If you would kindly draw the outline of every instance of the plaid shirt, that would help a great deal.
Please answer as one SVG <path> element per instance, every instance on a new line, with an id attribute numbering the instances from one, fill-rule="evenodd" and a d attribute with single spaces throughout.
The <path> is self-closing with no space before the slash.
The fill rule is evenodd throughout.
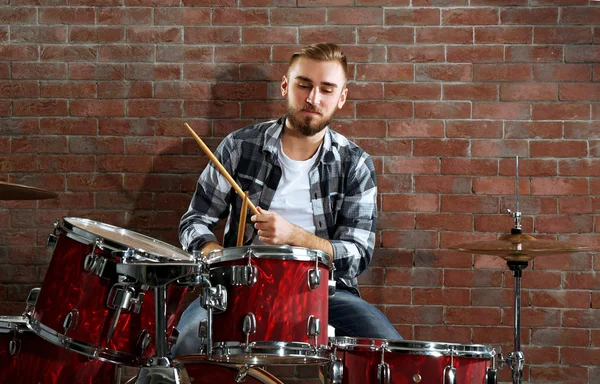
<path id="1" fill-rule="evenodd" d="M 341 286 L 358 289 L 357 276 L 367 268 L 373 255 L 377 212 L 376 203 L 377 190 L 375 170 L 370 156 L 355 144 L 327 127 L 324 141 L 315 165 L 309 172 L 310 192 L 316 235 L 331 242 L 334 252 L 334 277 Z M 282 175 L 278 159 L 277 145 L 285 122 L 285 116 L 277 120 L 256 124 L 231 133 L 218 146 L 215 155 L 242 189 L 249 192 L 249 198 L 255 205 L 268 210 Z M 212 230 L 219 220 L 227 217 L 223 247 L 236 246 L 238 223 L 242 201 L 211 161 L 201 174 L 188 210 L 182 217 L 179 228 L 180 241 L 184 248 L 190 252 L 201 247 L 205 242 L 217 240 Z M 256 233 L 248 213 L 243 244 L 251 244 Z"/>

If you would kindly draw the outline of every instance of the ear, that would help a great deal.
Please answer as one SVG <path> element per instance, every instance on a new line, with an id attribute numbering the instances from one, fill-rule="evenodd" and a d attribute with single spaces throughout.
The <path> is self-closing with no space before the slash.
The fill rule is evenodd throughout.
<path id="1" fill-rule="evenodd" d="M 340 109 L 342 108 L 346 101 L 348 92 L 348 88 L 346 86 L 341 93 L 340 97 L 337 104 L 337 108 Z"/>
<path id="2" fill-rule="evenodd" d="M 281 93 L 284 98 L 287 96 L 289 83 L 287 78 L 285 75 L 282 77 L 281 86 Z"/>

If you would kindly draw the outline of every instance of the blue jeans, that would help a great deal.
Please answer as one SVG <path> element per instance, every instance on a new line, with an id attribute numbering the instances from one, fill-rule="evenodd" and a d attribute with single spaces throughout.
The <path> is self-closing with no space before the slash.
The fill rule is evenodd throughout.
<path id="1" fill-rule="evenodd" d="M 329 324 L 334 327 L 336 336 L 344 336 L 364 338 L 403 339 L 384 315 L 376 308 L 361 298 L 347 291 L 338 289 L 333 297 L 329 297 Z M 200 306 L 199 299 L 195 299 L 183 313 L 177 326 L 180 333 L 176 344 L 172 347 L 171 352 L 172 357 L 176 357 L 189 354 L 197 354 L 201 344 L 200 339 L 197 334 L 200 320 L 207 318 L 208 312 Z"/>

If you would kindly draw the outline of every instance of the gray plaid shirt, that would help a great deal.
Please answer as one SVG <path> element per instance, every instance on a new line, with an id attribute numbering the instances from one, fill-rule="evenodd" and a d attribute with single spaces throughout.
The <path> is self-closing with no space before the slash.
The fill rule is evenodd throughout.
<path id="1" fill-rule="evenodd" d="M 367 268 L 373 255 L 377 209 L 376 204 L 377 188 L 374 168 L 370 155 L 338 133 L 327 128 L 325 138 L 315 166 L 309 171 L 310 190 L 316 235 L 331 242 L 334 252 L 335 280 L 343 286 L 358 289 L 357 276 Z M 236 131 L 228 135 L 218 146 L 215 155 L 242 189 L 249 192 L 249 198 L 255 205 L 268 210 L 282 175 L 277 153 L 277 146 L 285 121 L 285 116 L 280 119 L 257 124 Z M 179 228 L 179 234 L 182 247 L 190 252 L 201 247 L 205 242 L 217 240 L 212 230 L 219 220 L 227 217 L 223 247 L 236 246 L 238 223 L 242 201 L 211 161 L 201 174 L 188 210 L 182 217 Z M 256 232 L 251 222 L 249 212 L 245 229 L 244 244 L 251 244 Z"/>

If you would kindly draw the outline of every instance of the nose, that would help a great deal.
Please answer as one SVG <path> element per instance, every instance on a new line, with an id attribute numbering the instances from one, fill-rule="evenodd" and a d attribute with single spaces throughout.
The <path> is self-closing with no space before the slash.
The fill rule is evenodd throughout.
<path id="1" fill-rule="evenodd" d="M 312 105 L 317 105 L 320 103 L 321 95 L 319 91 L 318 87 L 313 87 L 306 100 L 306 101 Z"/>

